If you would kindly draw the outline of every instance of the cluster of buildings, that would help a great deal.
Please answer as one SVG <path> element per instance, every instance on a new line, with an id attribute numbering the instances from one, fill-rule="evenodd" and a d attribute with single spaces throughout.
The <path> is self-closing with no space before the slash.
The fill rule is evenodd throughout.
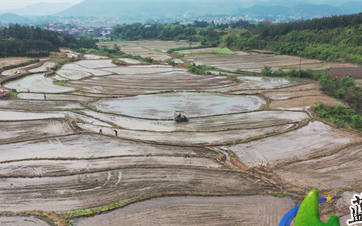
<path id="1" fill-rule="evenodd" d="M 52 31 L 60 32 L 68 34 L 74 36 L 74 37 L 79 38 L 83 36 L 88 36 L 93 35 L 93 37 L 106 37 L 110 36 L 112 32 L 112 28 L 110 27 L 86 27 L 70 28 L 58 29 L 60 28 L 55 28 L 53 24 L 49 24 L 49 28 L 43 28 Z"/>

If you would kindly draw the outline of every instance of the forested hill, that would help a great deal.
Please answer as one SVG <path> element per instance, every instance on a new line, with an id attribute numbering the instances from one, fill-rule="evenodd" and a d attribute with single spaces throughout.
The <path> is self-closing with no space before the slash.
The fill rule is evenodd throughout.
<path id="1" fill-rule="evenodd" d="M 72 36 L 62 33 L 55 32 L 51 31 L 43 30 L 39 28 L 21 26 L 17 24 L 13 27 L 5 28 L 0 30 L 0 57 L 19 56 L 29 56 L 47 54 L 51 51 L 58 51 L 58 47 L 83 48 L 91 48 L 96 47 L 96 41 L 92 39 L 88 38 L 82 38 L 78 40 Z"/>
<path id="2" fill-rule="evenodd" d="M 329 17 L 298 22 L 279 24 L 272 24 L 268 21 L 264 21 L 254 28 L 248 30 L 229 32 L 223 39 L 229 47 L 242 50 L 254 49 L 268 49 L 283 54 L 292 55 L 321 60 L 332 61 L 347 62 L 362 65 L 362 13 L 359 14 Z"/>

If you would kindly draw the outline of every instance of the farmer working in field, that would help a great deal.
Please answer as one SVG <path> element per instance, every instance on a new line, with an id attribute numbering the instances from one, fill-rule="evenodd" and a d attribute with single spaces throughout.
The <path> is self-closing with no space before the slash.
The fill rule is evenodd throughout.
<path id="1" fill-rule="evenodd" d="M 114 130 L 115 134 L 115 136 L 118 136 L 118 131 L 116 130 Z"/>

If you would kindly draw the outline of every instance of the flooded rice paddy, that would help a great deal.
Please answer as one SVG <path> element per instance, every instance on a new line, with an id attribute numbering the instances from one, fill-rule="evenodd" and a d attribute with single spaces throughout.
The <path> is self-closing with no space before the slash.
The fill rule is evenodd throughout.
<path id="1" fill-rule="evenodd" d="M 130 205 L 122 209 L 103 214 L 93 217 L 79 219 L 73 224 L 76 226 L 95 226 L 102 224 L 113 226 L 118 226 L 117 222 L 122 222 L 128 225 L 188 225 L 191 221 L 193 225 L 220 225 L 221 222 L 232 225 L 277 225 L 285 213 L 294 206 L 293 201 L 289 198 L 285 198 L 281 199 L 276 197 L 266 196 L 243 196 L 221 197 L 197 197 L 189 196 L 187 197 L 165 197 L 153 199 Z"/>
<path id="2" fill-rule="evenodd" d="M 112 112 L 139 118 L 166 119 L 173 119 L 173 111 L 176 109 L 185 109 L 186 113 L 188 117 L 196 117 L 214 115 L 235 113 L 251 111 L 263 108 L 266 103 L 264 100 L 256 96 L 230 96 L 217 94 L 191 93 L 165 93 L 167 94 L 151 95 L 146 95 L 117 99 L 103 99 L 92 104 L 97 109 L 107 112 Z"/>
<path id="3" fill-rule="evenodd" d="M 10 89 L 16 89 L 17 92 L 31 92 L 50 93 L 61 93 L 70 92 L 75 90 L 74 88 L 55 85 L 53 82 L 54 82 L 53 78 L 49 77 L 45 77 L 44 74 L 37 74 L 28 76 L 25 77 L 5 84 L 5 88 L 6 87 Z"/>
<path id="4" fill-rule="evenodd" d="M 84 54 L 86 59 L 66 64 L 53 77 L 45 77 L 40 73 L 7 83 L 21 93 L 0 100 L 0 225 L 45 225 L 48 224 L 31 216 L 43 213 L 51 217 L 46 219 L 53 225 L 66 226 L 72 219 L 74 225 L 158 225 L 220 225 L 277 225 L 284 214 L 303 200 L 305 194 L 312 188 L 318 189 L 322 198 L 331 195 L 340 197 L 349 192 L 361 192 L 362 185 L 358 180 L 361 170 L 359 166 L 362 137 L 359 132 L 343 129 L 327 124 L 306 109 L 321 101 L 332 105 L 341 102 L 320 92 L 318 83 L 313 80 L 246 76 L 229 72 L 218 76 L 219 68 L 231 71 L 259 71 L 265 66 L 271 66 L 275 69 L 287 70 L 299 67 L 300 58 L 239 52 L 234 55 L 197 55 L 198 50 L 186 50 L 181 52 L 193 52 L 191 56 L 177 59 L 179 63 L 186 62 L 218 67 L 213 70 L 217 75 L 197 75 L 188 72 L 185 65 L 169 66 L 164 63 L 173 56 L 166 52 L 172 48 L 196 46 L 196 43 L 159 41 L 118 42 L 124 52 L 160 60 L 155 64 L 144 64 L 140 61 L 126 58 L 114 59 L 124 61 L 121 66 L 112 63 L 112 59 L 92 54 Z M 320 205 L 322 221 L 332 214 L 345 217 L 350 207 L 339 202 Z M 338 64 L 302 59 L 302 68 L 320 69 Z M 182 109 L 189 118 L 189 123 L 175 123 L 172 118 L 174 109 Z M 100 208 L 115 206 L 131 199 L 135 203 L 103 213 Z M 45 64 L 31 72 L 44 71 L 48 67 L 53 67 L 52 59 L 45 59 Z M 92 207 L 96 216 L 86 218 L 81 214 L 88 213 Z M 67 80 L 63 86 L 54 85 L 54 80 Z M 62 49 L 70 57 L 81 54 Z M 105 43 L 112 48 L 115 42 Z M 72 214 L 63 212 L 81 210 Z"/>

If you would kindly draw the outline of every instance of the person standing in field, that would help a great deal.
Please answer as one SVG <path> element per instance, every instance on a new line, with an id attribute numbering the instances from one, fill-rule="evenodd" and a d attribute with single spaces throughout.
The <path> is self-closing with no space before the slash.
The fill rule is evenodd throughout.
<path id="1" fill-rule="evenodd" d="M 99 134 L 103 135 L 102 129 L 100 129 L 99 132 Z"/>
<path id="2" fill-rule="evenodd" d="M 46 98 L 46 94 L 44 94 L 44 100 L 48 100 Z"/>
<path id="3" fill-rule="evenodd" d="M 116 130 L 114 130 L 115 134 L 115 136 L 118 136 L 118 131 Z"/>

